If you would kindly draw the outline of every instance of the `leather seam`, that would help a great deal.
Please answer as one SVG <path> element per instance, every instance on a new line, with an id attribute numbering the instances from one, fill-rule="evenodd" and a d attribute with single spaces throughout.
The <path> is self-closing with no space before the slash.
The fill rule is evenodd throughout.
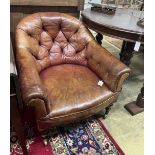
<path id="1" fill-rule="evenodd" d="M 119 86 L 120 81 L 122 78 L 123 77 L 127 76 L 126 77 L 124 80 L 129 76 L 129 73 L 124 73 L 118 77 L 115 90 L 117 91 Z"/>
<path id="2" fill-rule="evenodd" d="M 53 119 L 61 118 L 69 116 L 76 115 L 76 114 L 84 112 L 95 108 L 98 107 L 109 100 L 117 95 L 119 93 L 116 94 L 112 96 L 106 100 L 95 106 L 91 108 L 89 108 L 85 110 L 80 111 L 72 113 L 68 115 L 65 115 L 51 118 L 49 117 L 48 119 L 52 120 Z"/>

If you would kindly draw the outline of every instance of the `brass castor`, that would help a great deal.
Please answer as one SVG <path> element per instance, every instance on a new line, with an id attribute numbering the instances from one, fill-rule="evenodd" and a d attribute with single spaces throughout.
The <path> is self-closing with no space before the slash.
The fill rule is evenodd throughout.
<path id="1" fill-rule="evenodd" d="M 11 143 L 16 143 L 18 139 L 17 134 L 16 136 L 16 132 L 12 131 L 11 134 L 10 139 Z"/>
<path id="2" fill-rule="evenodd" d="M 12 123 L 11 121 L 10 134 L 10 142 L 12 143 L 16 143 L 18 140 L 18 138 L 14 128 L 12 124 Z"/>
<path id="3" fill-rule="evenodd" d="M 48 139 L 43 139 L 43 143 L 45 147 L 46 146 L 48 145 Z"/>
<path id="4" fill-rule="evenodd" d="M 51 131 L 49 130 L 45 130 L 42 135 L 43 141 L 44 146 L 47 146 L 49 142 L 51 135 Z"/>

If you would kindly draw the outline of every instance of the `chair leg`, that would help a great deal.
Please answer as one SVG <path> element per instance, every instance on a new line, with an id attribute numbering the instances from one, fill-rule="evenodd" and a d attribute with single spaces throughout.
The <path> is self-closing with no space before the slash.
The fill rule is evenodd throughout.
<path id="1" fill-rule="evenodd" d="M 105 113 L 103 117 L 105 119 L 109 113 L 111 109 L 111 108 L 113 105 L 114 104 L 110 104 L 109 106 L 105 108 Z"/>
<path id="2" fill-rule="evenodd" d="M 48 141 L 47 132 L 46 130 L 44 131 L 43 131 L 41 135 L 43 139 L 43 143 L 45 147 L 46 146 L 48 145 Z"/>
<path id="3" fill-rule="evenodd" d="M 43 141 L 43 143 L 46 147 L 49 143 L 49 142 L 51 135 L 51 131 L 49 130 L 45 130 L 46 131 L 43 131 L 42 135 Z"/>
<path id="4" fill-rule="evenodd" d="M 23 151 L 23 153 L 24 155 L 28 155 L 27 149 L 26 146 L 26 138 L 24 132 L 23 124 L 21 119 L 20 114 L 18 110 L 17 104 L 17 100 L 16 96 L 11 96 L 10 99 L 10 106 L 11 114 L 10 112 L 11 118 L 10 116 L 12 124 L 15 130 L 20 144 Z M 16 137 L 11 135 L 11 140 L 15 141 L 16 139 Z"/>
<path id="5" fill-rule="evenodd" d="M 45 147 L 46 146 L 48 145 L 48 139 L 43 139 L 43 143 Z"/>

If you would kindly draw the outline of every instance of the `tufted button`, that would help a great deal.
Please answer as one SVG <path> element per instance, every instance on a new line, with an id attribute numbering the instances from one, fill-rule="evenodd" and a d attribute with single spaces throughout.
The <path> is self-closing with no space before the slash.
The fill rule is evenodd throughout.
<path id="1" fill-rule="evenodd" d="M 38 42 L 39 46 L 41 46 L 41 42 L 39 40 Z"/>
<path id="2" fill-rule="evenodd" d="M 60 31 L 62 28 L 61 23 L 59 26 Z"/>
<path id="3" fill-rule="evenodd" d="M 100 62 L 97 62 L 97 66 L 100 66 Z"/>
<path id="4" fill-rule="evenodd" d="M 46 31 L 45 26 L 42 26 L 42 30 L 45 31 Z"/>
<path id="5" fill-rule="evenodd" d="M 70 41 L 67 37 L 66 39 L 69 44 Z"/>
<path id="6" fill-rule="evenodd" d="M 43 60 L 45 57 L 50 58 L 47 62 L 51 61 L 51 65 L 55 64 L 68 63 L 83 65 L 87 65 L 87 61 L 89 61 L 89 55 L 91 55 L 90 58 L 93 58 L 94 54 L 92 53 L 86 54 L 87 47 L 88 43 L 87 38 L 85 35 L 85 29 L 80 23 L 73 20 L 62 15 L 62 17 L 50 17 L 46 16 L 42 18 L 41 23 L 40 20 L 36 23 L 32 23 L 32 27 L 27 29 L 26 30 L 27 34 L 29 37 L 29 39 L 33 39 L 32 40 L 38 49 L 35 49 L 35 53 L 38 60 Z M 38 62 L 42 63 L 42 68 L 46 67 L 46 63 L 44 61 Z M 64 59 L 63 61 L 62 55 L 64 55 Z"/>
<path id="7" fill-rule="evenodd" d="M 93 57 L 92 53 L 89 57 L 90 58 L 92 59 Z"/>
<path id="8" fill-rule="evenodd" d="M 26 33 L 31 37 L 32 37 L 32 34 L 30 33 Z"/>
<path id="9" fill-rule="evenodd" d="M 76 34 L 78 32 L 79 28 L 77 28 L 75 32 Z"/>

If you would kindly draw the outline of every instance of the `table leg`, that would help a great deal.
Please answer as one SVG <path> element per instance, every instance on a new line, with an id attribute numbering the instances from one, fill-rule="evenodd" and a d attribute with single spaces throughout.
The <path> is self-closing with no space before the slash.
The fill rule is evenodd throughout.
<path id="1" fill-rule="evenodd" d="M 96 38 L 97 41 L 101 46 L 102 44 L 103 35 L 101 33 L 97 33 Z"/>
<path id="2" fill-rule="evenodd" d="M 121 48 L 120 56 L 120 60 L 127 65 L 129 65 L 131 62 L 130 61 L 133 56 L 133 52 L 135 44 L 136 43 L 132 42 L 123 41 L 122 50 Z"/>
<path id="3" fill-rule="evenodd" d="M 139 113 L 144 111 L 144 86 L 143 88 L 142 86 L 141 91 L 138 96 L 136 101 L 131 102 L 127 104 L 124 106 L 127 111 L 132 115 L 135 115 Z"/>

